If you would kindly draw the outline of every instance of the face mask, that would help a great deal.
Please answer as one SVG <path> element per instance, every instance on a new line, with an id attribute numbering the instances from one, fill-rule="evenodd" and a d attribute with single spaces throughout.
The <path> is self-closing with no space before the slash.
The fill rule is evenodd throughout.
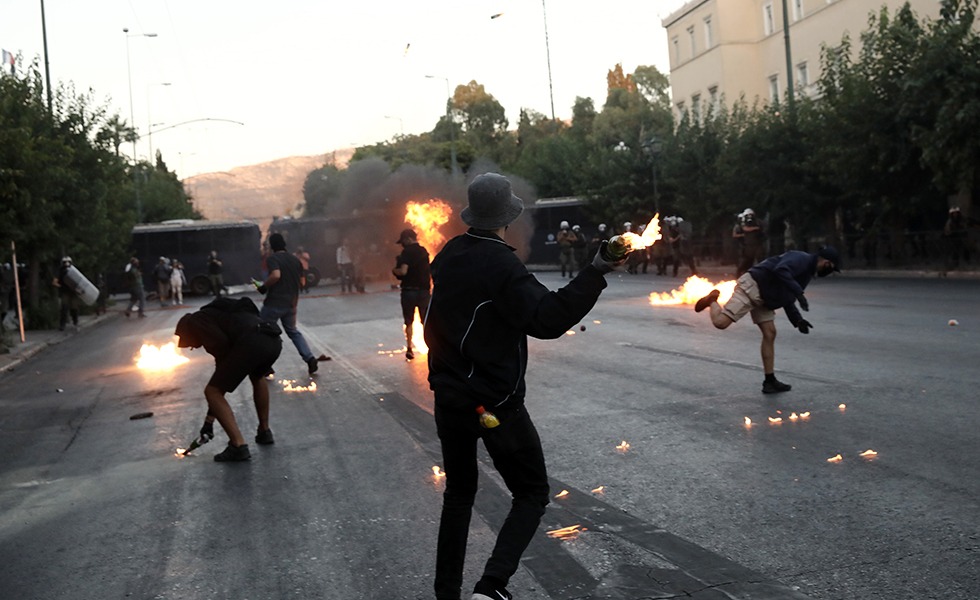
<path id="1" fill-rule="evenodd" d="M 825 277 L 831 274 L 834 270 L 833 265 L 828 263 L 818 269 L 817 273 L 818 277 Z"/>

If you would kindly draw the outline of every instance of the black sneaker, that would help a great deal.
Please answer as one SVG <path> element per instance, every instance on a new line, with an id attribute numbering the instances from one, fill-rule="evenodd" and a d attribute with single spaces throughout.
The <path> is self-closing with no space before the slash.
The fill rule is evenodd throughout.
<path id="1" fill-rule="evenodd" d="M 500 588 L 499 589 L 480 580 L 475 587 L 471 600 L 512 600 L 513 597 L 506 589 Z"/>
<path id="2" fill-rule="evenodd" d="M 249 449 L 247 444 L 243 444 L 242 446 L 236 447 L 229 444 L 224 451 L 214 456 L 214 460 L 217 462 L 231 462 L 248 461 L 251 457 Z"/>
<path id="3" fill-rule="evenodd" d="M 406 359 L 410 361 L 414 359 L 416 357 L 412 348 L 408 348 L 406 352 Z"/>
<path id="4" fill-rule="evenodd" d="M 307 362 L 309 375 L 313 375 L 318 369 L 318 362 L 316 357 L 311 357 Z"/>
<path id="5" fill-rule="evenodd" d="M 762 391 L 765 394 L 770 394 L 790 391 L 793 387 L 789 384 L 786 384 L 774 379 L 770 381 L 766 380 L 763 384 Z"/>
<path id="6" fill-rule="evenodd" d="M 274 444 L 274 438 L 271 429 L 267 429 L 265 430 L 259 430 L 255 437 L 255 441 L 257 444 L 266 445 Z"/>
<path id="7" fill-rule="evenodd" d="M 712 289 L 708 294 L 697 301 L 695 305 L 695 311 L 699 313 L 709 307 L 712 303 L 716 302 L 720 294 L 720 291 L 716 289 Z"/>

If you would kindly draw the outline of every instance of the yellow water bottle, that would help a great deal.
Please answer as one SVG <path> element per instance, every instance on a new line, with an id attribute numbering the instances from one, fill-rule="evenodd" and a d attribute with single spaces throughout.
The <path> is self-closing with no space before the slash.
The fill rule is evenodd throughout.
<path id="1" fill-rule="evenodd" d="M 499 419 L 492 413 L 488 411 L 481 405 L 476 408 L 477 415 L 479 415 L 480 425 L 486 429 L 494 428 L 500 425 Z"/>

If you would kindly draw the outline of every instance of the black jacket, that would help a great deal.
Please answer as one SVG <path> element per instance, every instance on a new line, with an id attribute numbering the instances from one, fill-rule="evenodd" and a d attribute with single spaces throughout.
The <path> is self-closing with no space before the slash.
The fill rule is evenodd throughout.
<path id="1" fill-rule="evenodd" d="M 768 258 L 752 267 L 748 271 L 758 284 L 761 297 L 766 307 L 775 310 L 782 308 L 791 322 L 795 326 L 799 323 L 802 317 L 795 304 L 799 297 L 803 295 L 806 287 L 816 273 L 818 255 L 797 251 L 788 251 L 786 253 Z"/>
<path id="2" fill-rule="evenodd" d="M 527 359 L 527 335 L 543 339 L 558 338 L 576 324 L 592 309 L 606 284 L 603 274 L 590 265 L 581 270 L 578 276 L 561 289 L 552 292 L 530 274 L 509 245 L 492 233 L 471 229 L 466 233 L 450 240 L 432 262 L 433 290 L 424 328 L 428 354 L 430 387 L 436 391 L 455 391 L 469 399 L 474 407 L 481 403 L 488 408 L 519 407 L 524 402 Z"/>

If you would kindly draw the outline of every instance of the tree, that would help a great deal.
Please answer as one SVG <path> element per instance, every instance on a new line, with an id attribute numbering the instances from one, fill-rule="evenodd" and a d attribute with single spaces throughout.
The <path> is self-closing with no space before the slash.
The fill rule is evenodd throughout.
<path id="1" fill-rule="evenodd" d="M 462 139 L 468 141 L 479 155 L 483 155 L 493 159 L 499 158 L 500 154 L 499 142 L 507 137 L 506 132 L 508 123 L 503 106 L 475 80 L 466 85 L 457 86 L 453 95 L 452 110 L 453 117 L 460 120 L 463 130 Z"/>

